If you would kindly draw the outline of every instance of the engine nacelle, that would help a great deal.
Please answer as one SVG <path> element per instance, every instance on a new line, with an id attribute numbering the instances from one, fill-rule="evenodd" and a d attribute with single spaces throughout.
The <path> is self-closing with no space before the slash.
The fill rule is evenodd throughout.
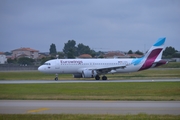
<path id="1" fill-rule="evenodd" d="M 82 74 L 73 74 L 73 77 L 76 78 L 82 78 Z"/>
<path id="2" fill-rule="evenodd" d="M 87 70 L 83 70 L 82 73 L 82 77 L 85 78 L 94 78 L 97 74 L 96 70 L 91 70 L 85 69 Z"/>

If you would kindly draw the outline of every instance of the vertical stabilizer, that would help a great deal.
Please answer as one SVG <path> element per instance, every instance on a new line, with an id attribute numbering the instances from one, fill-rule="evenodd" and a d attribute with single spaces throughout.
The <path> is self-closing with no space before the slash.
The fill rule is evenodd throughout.
<path id="1" fill-rule="evenodd" d="M 151 67 L 152 67 L 153 63 L 159 62 L 161 60 L 163 51 L 164 45 L 166 38 L 159 38 L 156 42 L 149 50 L 145 55 L 144 57 L 144 61 L 145 59 L 144 63 L 140 69 L 141 70 L 147 69 Z"/>

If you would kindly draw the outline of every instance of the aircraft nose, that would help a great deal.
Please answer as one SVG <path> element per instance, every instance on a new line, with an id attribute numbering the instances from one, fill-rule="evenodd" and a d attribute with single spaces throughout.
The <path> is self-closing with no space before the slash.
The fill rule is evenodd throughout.
<path id="1" fill-rule="evenodd" d="M 38 69 L 38 71 L 43 72 L 43 66 L 39 66 Z"/>

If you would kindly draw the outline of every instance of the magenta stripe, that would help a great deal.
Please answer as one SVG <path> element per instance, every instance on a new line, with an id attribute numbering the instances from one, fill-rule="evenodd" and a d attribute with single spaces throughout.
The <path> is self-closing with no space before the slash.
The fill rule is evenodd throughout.
<path id="1" fill-rule="evenodd" d="M 150 54 L 147 58 L 145 62 L 141 68 L 140 67 L 139 72 L 140 70 L 144 70 L 150 68 L 159 54 L 162 50 L 162 48 L 160 48 L 152 50 Z"/>

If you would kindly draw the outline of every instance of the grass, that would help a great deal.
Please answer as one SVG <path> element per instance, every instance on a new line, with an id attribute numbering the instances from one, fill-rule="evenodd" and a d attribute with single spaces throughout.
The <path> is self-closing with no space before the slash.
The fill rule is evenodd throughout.
<path id="1" fill-rule="evenodd" d="M 54 78 L 56 76 L 53 74 L 47 74 L 41 73 L 37 71 L 34 71 L 30 72 L 32 71 L 22 72 L 24 71 L 18 72 L 19 71 L 15 72 L 17 71 L 13 72 L 12 71 L 8 72 L 0 72 L 0 80 L 49 80 Z M 72 75 L 68 74 L 62 74 L 58 77 L 61 79 L 62 77 L 62 79 L 66 79 L 71 78 L 72 80 Z"/>
<path id="2" fill-rule="evenodd" d="M 180 82 L 150 82 L 148 83 L 70 83 L 48 84 L 0 84 L 0 99 L 6 100 L 10 99 L 17 100 L 139 100 L 146 101 L 150 100 L 157 101 L 155 100 L 166 101 L 172 101 L 170 100 L 176 101 L 180 100 Z M 21 119 L 26 120 L 56 120 L 60 119 L 67 120 L 85 120 L 83 119 L 90 120 L 117 120 L 121 119 L 126 120 L 180 120 L 180 115 L 151 115 L 140 113 L 142 114 L 133 115 L 129 114 L 125 115 L 119 115 L 101 114 L 97 115 L 83 114 L 0 114 L 0 120 L 17 120 Z M 160 79 L 169 78 L 180 78 L 180 69 L 155 69 L 127 74 L 120 74 L 108 75 L 108 79 L 147 79 L 162 78 Z M 33 71 L 35 72 L 0 72 L 0 80 L 49 80 L 54 78 L 54 75 L 48 74 L 44 74 L 39 72 Z M 67 80 L 70 79 L 76 79 L 69 75 L 63 74 L 59 75 L 59 79 Z"/>
<path id="3" fill-rule="evenodd" d="M 129 115 L 111 115 L 107 114 L 103 115 L 102 114 L 98 115 L 82 114 L 16 114 L 12 115 L 8 114 L 0 114 L 0 119 L 3 120 L 20 120 L 18 119 L 29 120 L 59 120 L 63 119 L 61 120 L 178 120 L 180 119 L 180 115 L 149 115 L 141 113 L 142 114 L 133 115 L 127 114 Z"/>
<path id="4" fill-rule="evenodd" d="M 143 83 L 73 83 L 43 84 L 0 84 L 0 99 L 7 100 L 11 99 L 16 100 L 129 100 L 146 101 L 150 100 L 155 101 L 153 100 L 164 101 L 172 101 L 170 100 L 176 101 L 180 100 L 180 82 L 151 82 L 147 83 L 141 82 Z"/>
<path id="5" fill-rule="evenodd" d="M 0 84 L 0 99 L 23 99 L 27 100 L 40 99 L 65 100 L 180 100 L 180 82 L 167 82 L 161 83 L 153 82 L 151 83 L 77 83 L 43 84 Z M 112 75 L 112 74 L 107 75 L 109 80 L 120 79 L 155 79 L 180 78 L 180 69 L 152 69 L 133 73 L 123 74 L 116 74 Z M 31 72 L 0 72 L 0 80 L 49 80 L 54 78 L 54 74 L 45 74 L 35 71 Z M 60 80 L 77 79 L 81 79 L 87 80 L 82 78 L 72 78 L 72 75 L 66 74 L 62 74 L 58 76 Z"/>
<path id="6" fill-rule="evenodd" d="M 169 78 L 180 78 L 180 69 L 166 69 L 163 68 L 159 69 L 153 69 L 142 71 L 132 73 L 112 74 L 107 74 L 107 76 L 109 80 L 116 79 L 151 79 L 162 78 L 160 79 Z M 0 72 L 0 80 L 53 80 L 55 76 L 54 74 L 47 74 L 41 73 L 37 71 L 32 71 L 34 72 Z M 83 79 L 81 78 L 73 78 L 72 74 L 60 74 L 59 76 L 59 80 L 78 79 Z"/>
<path id="7" fill-rule="evenodd" d="M 157 79 L 161 78 L 159 79 L 174 78 L 180 78 L 180 69 L 151 69 L 149 70 L 142 71 L 131 73 L 119 74 L 109 75 L 108 77 L 111 79 Z"/>
<path id="8" fill-rule="evenodd" d="M 168 62 L 170 63 L 157 67 L 160 68 L 180 68 L 180 62 Z"/>

